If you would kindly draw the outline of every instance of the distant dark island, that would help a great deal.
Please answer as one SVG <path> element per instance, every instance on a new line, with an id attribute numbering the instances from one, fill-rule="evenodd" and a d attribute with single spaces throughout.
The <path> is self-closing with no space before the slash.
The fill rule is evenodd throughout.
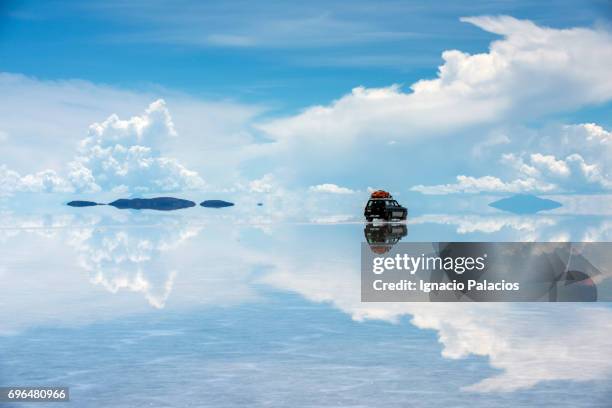
<path id="1" fill-rule="evenodd" d="M 74 200 L 76 201 L 71 201 L 67 203 L 68 206 L 77 207 L 87 207 L 100 205 L 104 205 L 104 204 L 88 201 Z"/>
<path id="2" fill-rule="evenodd" d="M 108 204 L 98 203 L 90 201 L 77 200 L 68 202 L 67 205 L 73 207 L 88 207 L 100 205 L 109 205 L 119 209 L 135 209 L 137 210 L 148 209 L 164 211 L 170 211 L 193 207 L 197 204 L 193 201 L 170 197 L 157 197 L 155 198 L 146 198 L 118 199 Z M 205 200 L 200 205 L 207 208 L 221 208 L 234 206 L 234 203 L 222 200 Z"/>
<path id="3" fill-rule="evenodd" d="M 148 209 L 164 211 L 178 210 L 195 206 L 195 203 L 192 201 L 170 197 L 159 197 L 155 198 L 145 198 L 123 199 L 119 199 L 108 204 L 119 209 L 135 209 L 139 210 L 144 209 Z"/>
<path id="4" fill-rule="evenodd" d="M 489 206 L 505 211 L 511 212 L 517 214 L 534 214 L 540 211 L 551 210 L 562 206 L 562 204 L 553 200 L 540 198 L 536 196 L 528 194 L 519 194 L 506 198 L 490 203 Z"/>
<path id="5" fill-rule="evenodd" d="M 222 208 L 227 207 L 234 206 L 234 203 L 229 202 L 222 200 L 206 200 L 199 204 L 203 207 L 210 208 Z"/>

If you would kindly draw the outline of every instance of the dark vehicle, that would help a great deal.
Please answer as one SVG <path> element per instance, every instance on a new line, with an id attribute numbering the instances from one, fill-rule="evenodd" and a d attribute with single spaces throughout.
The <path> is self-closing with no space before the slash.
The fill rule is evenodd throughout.
<path id="1" fill-rule="evenodd" d="M 399 204 L 388 192 L 380 190 L 373 192 L 365 208 L 364 213 L 365 218 L 369 222 L 376 218 L 388 221 L 397 220 L 405 220 L 407 217 L 407 209 Z"/>

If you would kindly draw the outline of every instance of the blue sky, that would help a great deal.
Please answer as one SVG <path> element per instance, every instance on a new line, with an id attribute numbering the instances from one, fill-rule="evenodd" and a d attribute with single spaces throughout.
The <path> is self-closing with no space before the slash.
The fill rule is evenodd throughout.
<path id="1" fill-rule="evenodd" d="M 610 5 L 605 1 L 536 2 L 532 1 L 423 2 L 261 2 L 115 2 L 18 1 L 2 3 L 0 33 L 1 89 L 0 142 L 5 154 L 0 164 L 0 175 L 6 184 L 4 195 L 24 191 L 100 192 L 107 191 L 140 193 L 192 189 L 269 191 L 296 188 L 339 195 L 367 191 L 368 186 L 435 194 L 487 192 L 603 193 L 612 188 L 609 172 L 611 90 L 605 66 L 610 64 Z M 125 137 L 122 153 L 112 150 L 118 141 L 117 131 Z M 93 136 L 90 126 L 97 123 L 105 130 Z M 105 150 L 106 157 L 92 158 L 95 149 Z M 144 121 L 152 125 L 143 131 L 135 125 Z M 117 121 L 104 122 L 115 113 Z"/>
<path id="2" fill-rule="evenodd" d="M 496 36 L 460 22 L 459 18 L 466 15 L 505 14 L 558 28 L 598 24 L 606 18 L 605 2 L 560 1 L 551 6 L 548 2 L 512 1 L 437 2 L 433 6 L 429 1 L 340 2 L 336 1 L 292 2 L 206 2 L 188 1 L 170 2 L 153 0 L 130 2 L 10 1 L 4 5 L 0 43 L 0 58 L 4 71 L 17 72 L 43 79 L 73 78 L 137 89 L 159 86 L 180 90 L 194 95 L 236 99 L 244 101 L 271 103 L 281 109 L 298 109 L 309 105 L 326 103 L 358 85 L 377 87 L 395 83 L 410 84 L 422 78 L 434 77 L 441 60 L 441 52 L 447 49 L 460 49 L 467 52 L 482 52 Z"/>

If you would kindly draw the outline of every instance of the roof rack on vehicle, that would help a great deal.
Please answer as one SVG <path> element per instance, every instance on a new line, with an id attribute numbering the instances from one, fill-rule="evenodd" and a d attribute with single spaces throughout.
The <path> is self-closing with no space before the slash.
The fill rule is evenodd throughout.
<path id="1" fill-rule="evenodd" d="M 382 190 L 378 190 L 371 193 L 371 198 L 392 198 L 391 194 L 389 192 Z"/>

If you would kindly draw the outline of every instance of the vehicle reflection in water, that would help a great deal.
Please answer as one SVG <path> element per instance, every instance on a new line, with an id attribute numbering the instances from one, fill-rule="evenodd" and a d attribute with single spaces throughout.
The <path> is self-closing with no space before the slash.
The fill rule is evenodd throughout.
<path id="1" fill-rule="evenodd" d="M 437 269 L 431 272 L 431 282 L 460 282 L 464 284 L 464 290 L 452 292 L 448 291 L 430 292 L 430 301 L 453 301 L 465 296 L 470 300 L 482 302 L 506 300 L 517 301 L 584 302 L 597 301 L 598 297 L 597 288 L 592 278 L 602 273 L 589 260 L 584 257 L 572 243 L 483 243 L 452 242 L 452 243 L 436 243 L 438 256 L 444 259 L 449 258 L 457 259 L 487 255 L 486 267 L 482 270 L 474 269 L 459 273 L 452 270 Z M 520 290 L 515 292 L 468 289 L 470 281 L 485 283 L 501 281 L 520 283 Z"/>
<path id="2" fill-rule="evenodd" d="M 366 240 L 370 246 L 372 252 L 379 254 L 384 254 L 390 251 L 394 245 L 398 243 L 402 238 L 406 236 L 408 231 L 406 225 L 402 223 L 393 223 L 377 224 L 367 223 L 364 232 Z"/>

